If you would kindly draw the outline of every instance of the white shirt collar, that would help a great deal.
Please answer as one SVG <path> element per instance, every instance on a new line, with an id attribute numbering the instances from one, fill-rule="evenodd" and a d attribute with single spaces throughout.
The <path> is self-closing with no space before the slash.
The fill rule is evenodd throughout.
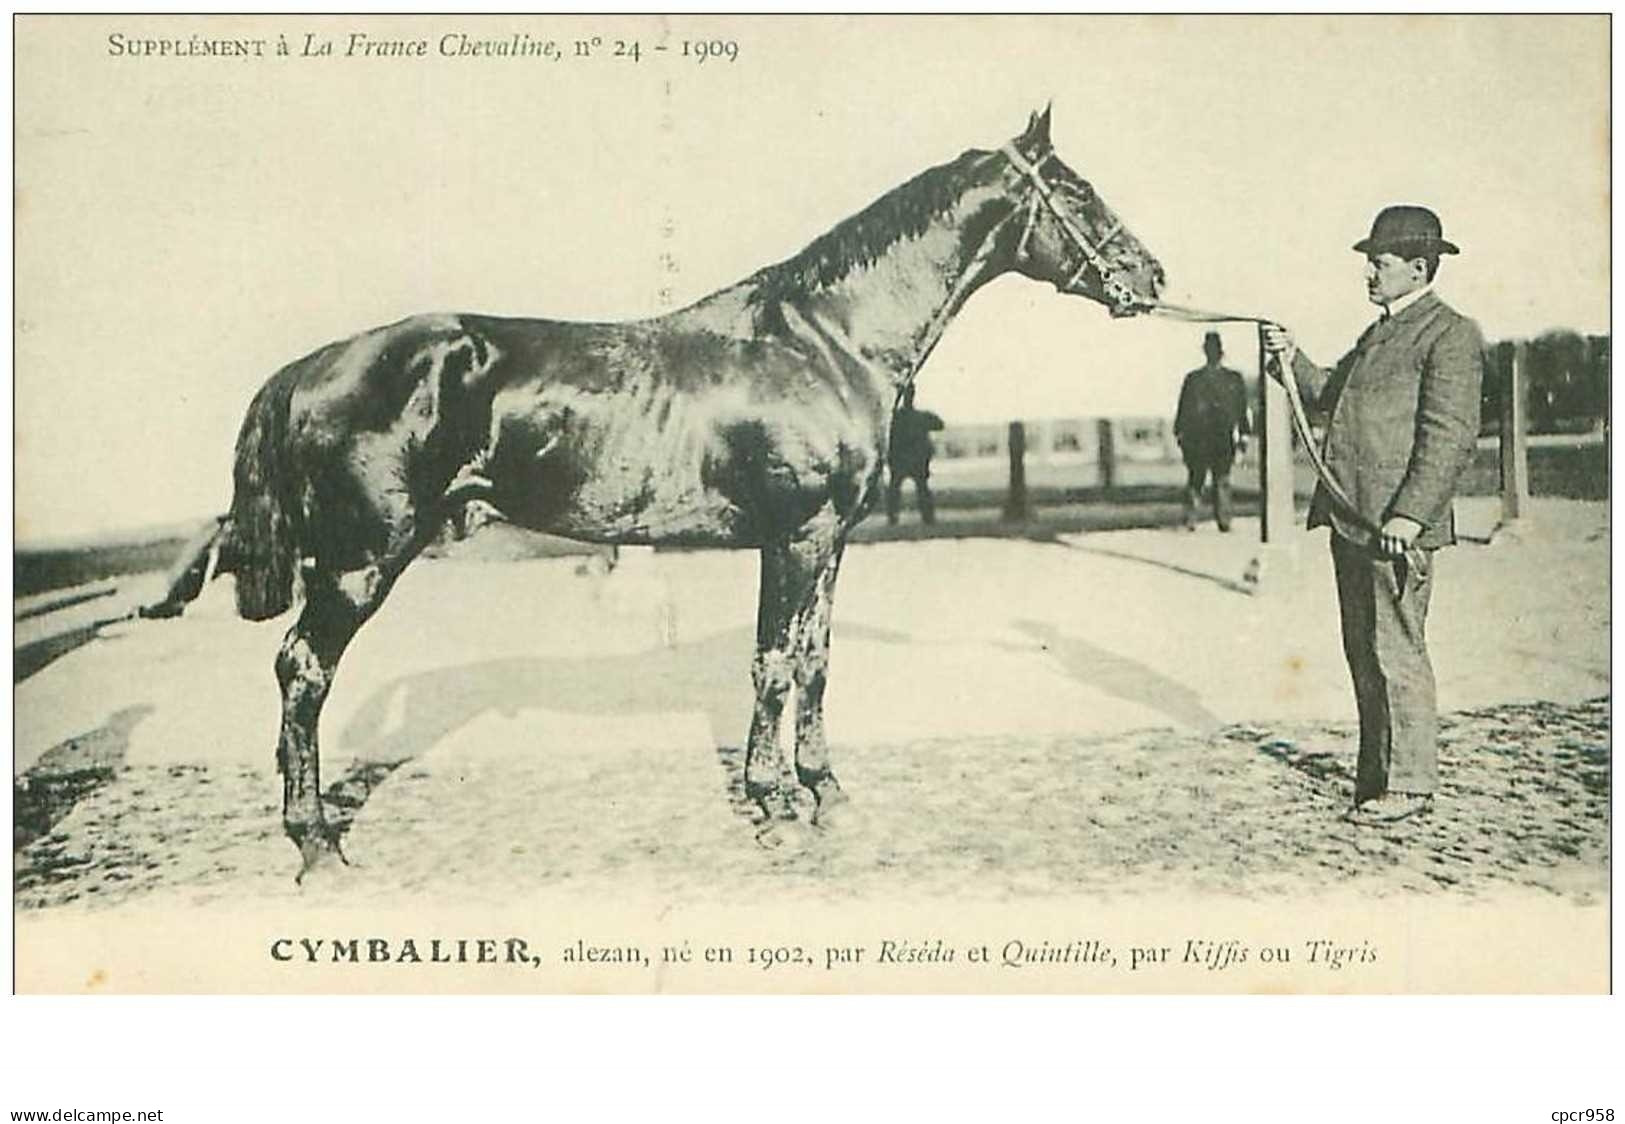
<path id="1" fill-rule="evenodd" d="M 1404 309 L 1431 291 L 1433 284 L 1429 283 L 1400 297 L 1385 307 L 1385 318 L 1396 316 Z"/>

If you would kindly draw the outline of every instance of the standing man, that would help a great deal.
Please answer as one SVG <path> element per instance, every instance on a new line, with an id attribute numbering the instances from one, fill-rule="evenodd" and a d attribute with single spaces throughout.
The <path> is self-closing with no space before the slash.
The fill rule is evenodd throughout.
<path id="1" fill-rule="evenodd" d="M 1310 504 L 1309 527 L 1329 525 L 1344 648 L 1353 681 L 1360 720 L 1360 748 L 1352 820 L 1365 824 L 1392 823 L 1429 809 L 1438 784 L 1435 682 L 1425 643 L 1425 623 L 1432 589 L 1433 551 L 1455 541 L 1452 500 L 1459 478 L 1472 457 L 1478 430 L 1484 347 L 1477 325 L 1445 304 L 1431 289 L 1441 255 L 1457 253 L 1433 211 L 1418 206 L 1393 206 L 1378 213 L 1369 236 L 1353 247 L 1365 256 L 1368 299 L 1382 311 L 1335 368 L 1322 370 L 1296 349 L 1291 333 L 1276 325 L 1263 326 L 1265 349 L 1289 363 L 1304 395 L 1330 411 L 1323 459 L 1358 512 L 1349 512 L 1321 485 Z"/>
<path id="2" fill-rule="evenodd" d="M 1241 374 L 1220 364 L 1224 348 L 1218 331 L 1208 331 L 1204 338 L 1205 365 L 1188 373 L 1183 381 L 1173 431 L 1180 446 L 1188 477 L 1184 501 L 1184 527 L 1194 531 L 1196 511 L 1206 479 L 1212 477 L 1214 514 L 1220 532 L 1230 532 L 1230 473 L 1237 451 L 1244 452 L 1251 432 L 1246 389 Z"/>
<path id="3" fill-rule="evenodd" d="M 888 449 L 890 480 L 887 495 L 887 521 L 894 526 L 898 522 L 903 481 L 913 479 L 922 521 L 928 525 L 934 524 L 934 502 L 928 482 L 933 449 L 930 433 L 944 428 L 943 420 L 933 412 L 918 410 L 914 408 L 914 388 L 911 382 L 905 389 L 893 418 Z"/>

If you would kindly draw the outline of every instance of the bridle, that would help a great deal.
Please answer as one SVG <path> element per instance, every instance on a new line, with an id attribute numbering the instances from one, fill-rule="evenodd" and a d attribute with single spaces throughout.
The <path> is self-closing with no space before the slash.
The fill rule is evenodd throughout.
<path id="1" fill-rule="evenodd" d="M 1027 257 L 1027 248 L 1041 208 L 1047 208 L 1066 236 L 1082 254 L 1083 260 L 1062 287 L 1061 291 L 1088 294 L 1077 286 L 1091 269 L 1095 272 L 1105 293 L 1117 309 L 1130 310 L 1144 307 L 1146 303 L 1122 277 L 1101 252 L 1124 229 L 1121 220 L 1115 218 L 1109 228 L 1093 242 L 1062 209 L 1054 197 L 1056 189 L 1043 177 L 1042 168 L 1056 154 L 1051 147 L 1030 162 L 1013 144 L 1003 145 L 1001 152 L 1030 183 L 1033 190 L 1028 202 L 1025 224 L 1016 248 L 1017 260 Z"/>
<path id="2" fill-rule="evenodd" d="M 1100 251 L 1124 230 L 1118 218 L 1098 240 L 1093 242 L 1061 208 L 1054 197 L 1055 188 L 1042 175 L 1042 167 L 1056 154 L 1049 148 L 1034 161 L 1027 160 L 1011 142 L 999 150 L 1013 166 L 1026 177 L 1033 189 L 1026 202 L 1027 212 L 1023 229 L 1014 254 L 1018 261 L 1024 259 L 1041 207 L 1047 207 L 1066 236 L 1081 252 L 1083 261 L 1062 286 L 1062 291 L 1080 294 L 1098 300 L 1102 298 L 1078 286 L 1090 269 L 1095 271 L 1114 315 L 1161 309 L 1161 302 L 1136 293 Z M 944 304 L 916 342 L 914 358 L 906 378 L 911 380 L 935 345 L 966 294 L 987 276 L 976 269 L 966 269 Z M 975 259 L 986 263 L 1012 214 L 999 222 L 978 247 Z"/>

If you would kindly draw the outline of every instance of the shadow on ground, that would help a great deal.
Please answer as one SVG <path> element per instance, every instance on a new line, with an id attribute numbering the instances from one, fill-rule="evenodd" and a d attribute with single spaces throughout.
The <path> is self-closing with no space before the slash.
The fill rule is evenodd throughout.
<path id="1" fill-rule="evenodd" d="M 1066 675 L 1105 694 L 1152 709 L 1184 725 L 1201 730 L 1213 729 L 1223 725 L 1222 720 L 1203 706 L 1198 692 L 1146 665 L 1077 637 L 1063 634 L 1053 625 L 1046 622 L 1023 620 L 1014 622 L 1015 629 L 1029 636 L 1050 654 Z"/>
<path id="2" fill-rule="evenodd" d="M 1122 550 L 1115 550 L 1096 545 L 1077 542 L 1056 540 L 1056 544 L 1070 550 L 1101 557 L 1130 562 L 1170 572 L 1210 583 L 1230 592 L 1251 596 L 1257 592 L 1257 586 L 1245 580 L 1245 575 L 1234 577 L 1202 570 L 1161 559 L 1152 558 Z"/>
<path id="3" fill-rule="evenodd" d="M 18 647 L 14 652 L 14 684 L 20 683 L 41 671 L 55 661 L 96 640 L 113 640 L 117 637 L 102 636 L 101 631 L 106 625 L 119 622 L 122 618 L 97 622 L 64 631 Z"/>
<path id="4" fill-rule="evenodd" d="M 113 779 L 124 766 L 132 732 L 154 709 L 144 704 L 116 710 L 103 726 L 70 738 L 49 749 L 21 776 L 14 780 L 14 852 L 48 834 L 82 799 Z"/>
<path id="5" fill-rule="evenodd" d="M 753 807 L 744 798 L 742 741 L 755 703 L 749 676 L 755 638 L 751 629 L 735 629 L 692 643 L 629 654 L 581 658 L 506 658 L 429 671 L 393 680 L 371 693 L 340 732 L 337 745 L 357 762 L 323 794 L 341 831 L 346 830 L 373 790 L 393 772 L 485 714 L 511 718 L 521 710 L 535 708 L 570 714 L 622 717 L 701 711 L 709 726 L 731 800 L 747 815 Z M 862 625 L 839 625 L 839 638 L 894 644 L 912 643 L 908 634 Z"/>

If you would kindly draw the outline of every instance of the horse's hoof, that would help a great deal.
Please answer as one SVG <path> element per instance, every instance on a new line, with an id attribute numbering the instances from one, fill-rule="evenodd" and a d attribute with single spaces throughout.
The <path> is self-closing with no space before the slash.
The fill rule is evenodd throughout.
<path id="1" fill-rule="evenodd" d="M 795 851 L 804 849 L 813 841 L 815 829 L 804 819 L 771 819 L 758 828 L 755 837 L 757 844 L 765 849 Z"/>
<path id="2" fill-rule="evenodd" d="M 307 838 L 299 844 L 301 859 L 301 868 L 295 879 L 296 885 L 305 886 L 311 881 L 320 881 L 326 876 L 349 867 L 349 863 L 342 851 L 336 838 L 327 839 L 325 832 L 314 838 Z"/>
<path id="3" fill-rule="evenodd" d="M 777 784 L 758 784 L 747 782 L 745 788 L 746 798 L 758 815 L 758 823 L 768 825 L 782 821 L 793 821 L 799 817 L 791 794 Z"/>
<path id="4" fill-rule="evenodd" d="M 838 825 L 851 817 L 852 800 L 835 784 L 831 781 L 816 792 L 817 806 L 811 821 L 819 828 L 827 828 Z"/>

